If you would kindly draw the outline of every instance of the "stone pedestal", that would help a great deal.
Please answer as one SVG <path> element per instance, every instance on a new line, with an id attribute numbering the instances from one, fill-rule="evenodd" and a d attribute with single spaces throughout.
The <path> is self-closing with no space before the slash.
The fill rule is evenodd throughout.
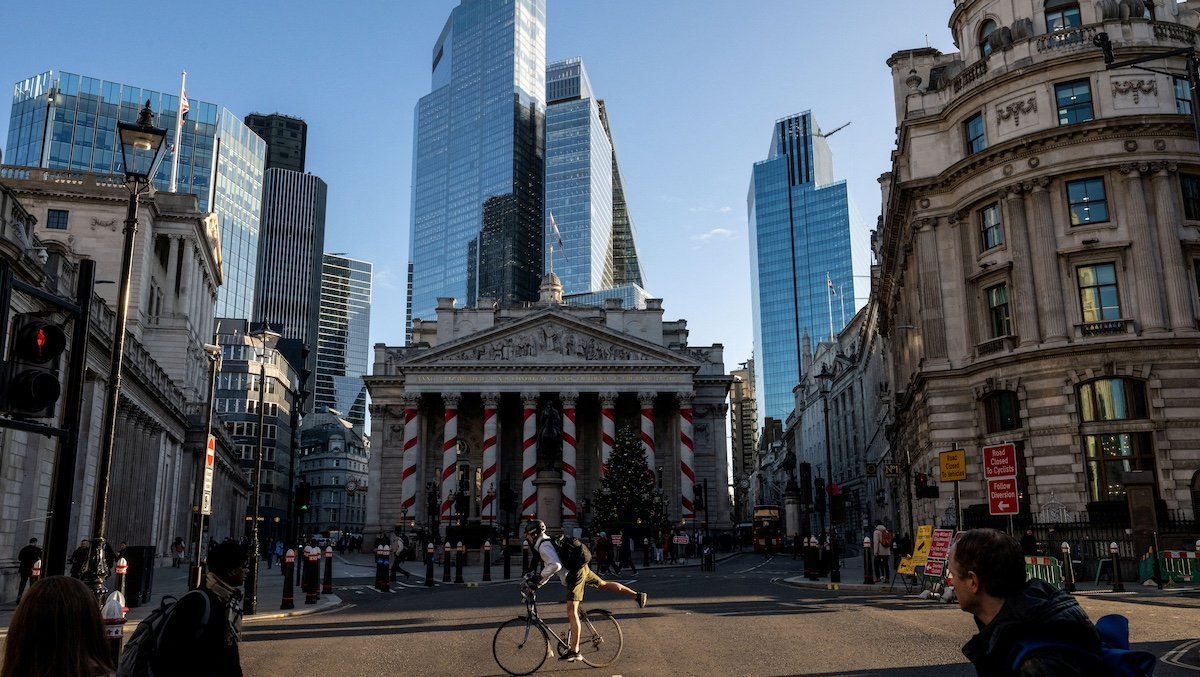
<path id="1" fill-rule="evenodd" d="M 559 471 L 549 469 L 545 469 L 538 472 L 533 482 L 536 489 L 536 497 L 537 517 L 545 523 L 549 531 L 554 532 L 561 530 L 563 526 L 562 513 L 562 491 L 565 483 Z"/>
<path id="2" fill-rule="evenodd" d="M 800 516 L 801 516 L 800 505 L 800 496 L 798 492 L 788 491 L 785 496 L 784 503 L 785 520 L 784 524 L 785 530 L 785 536 L 789 538 L 795 538 L 799 537 L 801 529 Z"/>

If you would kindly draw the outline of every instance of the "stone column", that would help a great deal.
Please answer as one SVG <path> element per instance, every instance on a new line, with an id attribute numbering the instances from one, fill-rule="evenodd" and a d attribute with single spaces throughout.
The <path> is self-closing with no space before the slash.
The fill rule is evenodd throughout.
<path id="1" fill-rule="evenodd" d="M 1035 287 L 1030 262 L 1030 247 L 1027 231 L 1027 224 L 1023 193 L 1021 185 L 1014 185 L 1005 189 L 1003 193 L 1008 219 L 1008 238 L 1012 251 L 1012 257 L 1016 312 L 1016 331 L 1021 346 L 1036 345 L 1040 339 L 1035 299 Z"/>
<path id="2" fill-rule="evenodd" d="M 401 500 L 400 505 L 401 519 L 405 522 L 416 519 L 416 506 L 418 478 L 417 474 L 419 466 L 423 463 L 423 450 L 420 443 L 420 426 L 419 395 L 404 395 L 401 401 L 403 408 L 403 440 L 402 445 Z"/>
<path id="3" fill-rule="evenodd" d="M 1159 253 L 1153 249 L 1153 232 L 1149 224 L 1144 189 L 1140 175 L 1149 169 L 1147 165 L 1124 164 L 1119 171 L 1124 175 L 1128 206 L 1126 212 L 1132 244 L 1138 318 L 1143 332 L 1160 332 L 1165 331 L 1158 285 L 1160 274 L 1156 259 Z"/>
<path id="4" fill-rule="evenodd" d="M 452 494 L 455 488 L 454 477 L 457 464 L 457 452 L 458 438 L 457 434 L 458 414 L 457 408 L 461 396 L 457 393 L 443 393 L 444 411 L 443 445 L 442 456 L 440 521 L 444 524 L 448 523 L 453 499 Z"/>
<path id="5" fill-rule="evenodd" d="M 164 277 L 164 290 L 170 300 L 170 312 L 177 315 L 180 311 L 179 303 L 180 298 L 176 293 L 178 279 L 179 261 L 179 254 L 181 237 L 173 235 L 166 235 L 169 246 L 168 251 L 168 260 L 166 266 L 166 273 Z"/>
<path id="6" fill-rule="evenodd" d="M 1066 341 L 1068 336 L 1064 310 L 1064 288 L 1059 270 L 1057 234 L 1048 187 L 1051 179 L 1041 178 L 1027 183 L 1031 204 L 1031 249 L 1034 279 L 1037 292 L 1037 307 L 1043 339 L 1049 343 Z"/>
<path id="7" fill-rule="evenodd" d="M 647 464 L 653 473 L 655 471 L 655 461 L 654 408 L 656 393 L 652 392 L 640 392 L 638 396 L 641 412 L 641 438 Z"/>
<path id="8" fill-rule="evenodd" d="M 693 397 L 692 393 L 684 393 L 679 396 L 679 410 L 680 444 L 679 448 L 681 500 L 681 518 L 686 521 L 695 519 L 695 455 L 692 401 Z"/>
<path id="9" fill-rule="evenodd" d="M 1182 254 L 1179 230 L 1180 219 L 1174 196 L 1177 166 L 1169 163 L 1159 163 L 1152 167 L 1153 173 L 1151 182 L 1154 193 L 1155 210 L 1160 257 L 1167 294 L 1168 314 L 1171 330 L 1195 329 L 1195 314 L 1187 267 Z"/>
<path id="10" fill-rule="evenodd" d="M 534 481 L 537 471 L 536 422 L 536 408 L 538 397 L 538 393 L 522 393 L 521 397 L 523 410 L 522 415 L 523 426 L 522 445 L 522 490 L 521 517 L 534 520 L 537 516 L 537 493 Z"/>
<path id="11" fill-rule="evenodd" d="M 563 410 L 562 459 L 562 476 L 563 484 L 561 501 L 564 526 L 571 529 L 577 526 L 577 480 L 576 463 L 577 459 L 576 438 L 576 405 L 578 397 L 578 392 L 564 392 L 560 394 Z"/>
<path id="12" fill-rule="evenodd" d="M 600 459 L 601 475 L 607 475 L 609 458 L 615 443 L 615 405 L 617 398 L 617 393 L 611 392 L 601 392 L 600 396 L 601 410 L 601 450 Z"/>
<path id="13" fill-rule="evenodd" d="M 935 229 L 937 225 L 937 218 L 922 218 L 913 226 L 918 230 L 915 237 L 918 257 L 919 288 L 921 296 L 922 339 L 925 357 L 935 360 L 945 360 L 947 356 L 947 349 L 936 236 Z"/>
<path id="14" fill-rule="evenodd" d="M 484 521 L 493 525 L 498 517 L 496 510 L 497 506 L 499 470 L 498 435 L 498 406 L 500 398 L 500 393 L 484 393 L 482 397 L 483 403 L 482 481 L 481 516 Z"/>

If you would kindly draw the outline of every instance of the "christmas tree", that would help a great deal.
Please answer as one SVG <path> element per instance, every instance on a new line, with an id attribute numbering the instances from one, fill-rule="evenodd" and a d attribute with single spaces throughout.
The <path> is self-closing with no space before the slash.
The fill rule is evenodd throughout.
<path id="1" fill-rule="evenodd" d="M 608 472 L 603 477 L 594 502 L 593 531 L 618 531 L 641 525 L 651 531 L 667 526 L 666 508 L 662 493 L 657 487 L 655 473 L 648 467 L 639 431 L 626 427 L 618 430 L 608 462 Z"/>

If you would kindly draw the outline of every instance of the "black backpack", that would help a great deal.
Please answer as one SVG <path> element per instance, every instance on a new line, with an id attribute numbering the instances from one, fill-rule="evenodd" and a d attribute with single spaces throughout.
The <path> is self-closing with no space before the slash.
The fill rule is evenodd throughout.
<path id="1" fill-rule="evenodd" d="M 170 596 L 164 596 L 159 607 L 140 623 L 124 646 L 116 673 L 117 677 L 153 677 L 155 673 L 151 668 L 151 663 L 157 652 L 166 624 L 177 607 L 178 600 Z M 194 590 L 184 594 L 198 594 L 204 599 L 204 609 L 200 622 L 201 632 L 208 623 L 211 615 L 210 602 L 206 593 L 200 590 Z"/>
<path id="2" fill-rule="evenodd" d="M 561 536 L 553 540 L 553 544 L 564 567 L 570 571 L 578 571 L 590 563 L 592 557 L 589 547 L 579 539 L 565 536 Z"/>

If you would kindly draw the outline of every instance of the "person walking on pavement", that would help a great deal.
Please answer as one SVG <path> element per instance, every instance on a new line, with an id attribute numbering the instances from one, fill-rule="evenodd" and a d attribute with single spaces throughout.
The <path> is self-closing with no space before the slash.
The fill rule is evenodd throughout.
<path id="1" fill-rule="evenodd" d="M 394 531 L 392 537 L 390 546 L 392 554 L 391 573 L 393 576 L 398 572 L 403 574 L 406 580 L 412 580 L 412 575 L 403 568 L 402 564 L 406 548 L 406 543 L 403 535 L 398 531 Z"/>
<path id="2" fill-rule="evenodd" d="M 151 664 L 153 673 L 178 677 L 242 677 L 238 644 L 242 615 L 242 586 L 245 580 L 247 559 L 245 550 L 239 543 L 228 541 L 218 545 L 207 554 L 208 573 L 200 588 L 181 596 L 165 625 Z"/>
<path id="3" fill-rule="evenodd" d="M 1020 540 L 1020 547 L 1024 556 L 1038 556 L 1038 543 L 1036 537 L 1031 529 L 1026 529 Z"/>
<path id="4" fill-rule="evenodd" d="M 273 553 L 276 560 L 282 562 L 284 558 L 285 554 L 284 544 L 282 540 L 278 538 L 273 545 Z M 281 564 L 281 573 L 285 568 Z"/>
<path id="5" fill-rule="evenodd" d="M 182 537 L 176 537 L 172 545 L 173 561 L 173 568 L 179 568 L 184 559 L 186 549 Z"/>
<path id="6" fill-rule="evenodd" d="M 623 534 L 622 542 L 620 550 L 621 553 L 622 567 L 627 567 L 634 575 L 638 572 L 633 560 L 633 547 L 632 538 L 627 534 Z"/>
<path id="7" fill-rule="evenodd" d="M 888 566 L 894 541 L 894 534 L 886 527 L 882 521 L 878 521 L 872 536 L 872 543 L 874 570 L 874 578 L 878 581 L 887 581 L 889 572 Z"/>
<path id="8" fill-rule="evenodd" d="M 79 547 L 74 550 L 69 558 L 70 570 L 71 577 L 76 578 L 80 577 L 82 570 L 87 561 L 89 550 L 89 539 L 83 539 L 80 543 Z"/>
<path id="9" fill-rule="evenodd" d="M 35 563 L 42 558 L 43 551 L 37 544 L 37 538 L 31 538 L 28 544 L 19 551 L 17 559 L 20 579 L 17 597 L 19 600 L 24 590 L 28 584 L 31 578 Z"/>
<path id="10" fill-rule="evenodd" d="M 95 596 L 82 582 L 65 576 L 50 576 L 34 584 L 17 606 L 8 628 L 0 677 L 54 676 L 59 677 L 98 677 L 111 675 L 113 667 L 105 638 L 104 628 Z"/>

